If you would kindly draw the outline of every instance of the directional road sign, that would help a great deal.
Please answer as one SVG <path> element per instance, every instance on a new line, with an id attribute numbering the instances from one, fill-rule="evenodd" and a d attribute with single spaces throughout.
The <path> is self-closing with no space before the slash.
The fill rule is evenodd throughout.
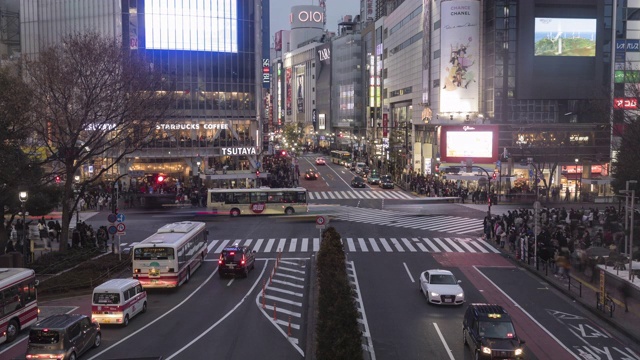
<path id="1" fill-rule="evenodd" d="M 117 222 L 121 223 L 125 221 L 125 215 L 121 213 L 118 213 L 117 216 Z"/>

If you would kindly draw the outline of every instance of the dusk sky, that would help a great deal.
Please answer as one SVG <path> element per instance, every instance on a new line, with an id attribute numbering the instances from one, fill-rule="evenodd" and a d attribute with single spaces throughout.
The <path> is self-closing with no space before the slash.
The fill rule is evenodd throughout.
<path id="1" fill-rule="evenodd" d="M 289 15 L 291 7 L 298 5 L 319 5 L 319 0 L 270 0 L 270 27 L 271 37 L 270 42 L 273 46 L 273 34 L 279 30 L 290 30 Z M 330 31 L 337 31 L 337 25 L 344 15 L 351 15 L 354 17 L 359 14 L 360 0 L 325 0 L 326 6 L 326 23 L 325 27 Z"/>

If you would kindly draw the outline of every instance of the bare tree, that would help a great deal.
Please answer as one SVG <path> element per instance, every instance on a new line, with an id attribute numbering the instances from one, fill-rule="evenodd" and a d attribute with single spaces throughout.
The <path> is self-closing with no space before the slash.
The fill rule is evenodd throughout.
<path id="1" fill-rule="evenodd" d="M 33 179 L 32 175 L 36 176 L 30 166 L 29 154 L 23 150 L 26 141 L 30 133 L 31 127 L 30 102 L 31 96 L 29 89 L 24 83 L 18 74 L 17 68 L 10 66 L 0 67 L 0 213 L 2 217 L 0 224 L 0 254 L 4 253 L 9 238 L 5 226 L 5 217 L 7 213 L 14 214 L 21 208 L 18 199 L 18 191 L 27 189 L 25 185 L 35 180 L 39 182 L 40 179 Z"/>
<path id="2" fill-rule="evenodd" d="M 43 49 L 36 58 L 24 60 L 24 75 L 32 90 L 36 123 L 34 130 L 39 139 L 51 155 L 48 160 L 52 163 L 53 172 L 60 175 L 63 187 L 61 252 L 67 248 L 69 223 L 83 193 L 88 186 L 101 180 L 104 174 L 117 164 L 123 157 L 136 151 L 152 138 L 157 122 L 166 117 L 174 99 L 161 73 L 143 58 L 125 48 L 121 39 L 109 38 L 93 32 L 66 35 L 60 43 Z M 95 172 L 75 183 L 74 176 L 79 175 L 82 167 L 94 160 L 109 159 Z"/>

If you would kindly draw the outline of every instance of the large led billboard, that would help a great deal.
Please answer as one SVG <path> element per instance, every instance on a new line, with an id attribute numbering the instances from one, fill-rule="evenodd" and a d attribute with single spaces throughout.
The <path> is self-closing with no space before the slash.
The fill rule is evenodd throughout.
<path id="1" fill-rule="evenodd" d="M 147 49 L 219 52 L 237 53 L 238 49 L 237 20 L 237 5 L 236 0 L 195 0 L 185 1 L 163 0 L 144 0 L 145 43 Z"/>
<path id="2" fill-rule="evenodd" d="M 466 161 L 470 159 L 477 163 L 491 163 L 498 159 L 498 127 L 490 125 L 464 125 L 462 126 L 443 126 L 441 132 L 441 140 L 440 157 L 445 162 L 457 162 Z"/>
<path id="3" fill-rule="evenodd" d="M 594 57 L 596 54 L 596 34 L 597 24 L 596 19 L 558 18 L 540 18 L 536 17 L 535 22 L 534 35 L 535 39 L 534 44 L 535 47 L 534 56 L 579 56 Z"/>

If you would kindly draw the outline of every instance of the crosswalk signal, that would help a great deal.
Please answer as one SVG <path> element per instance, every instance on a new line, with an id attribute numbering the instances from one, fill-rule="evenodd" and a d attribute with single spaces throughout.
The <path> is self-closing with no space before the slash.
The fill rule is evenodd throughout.
<path id="1" fill-rule="evenodd" d="M 61 182 L 61 178 L 58 174 L 56 177 L 55 175 L 55 182 L 59 184 Z"/>
<path id="2" fill-rule="evenodd" d="M 492 178 L 493 176 L 493 180 L 496 180 L 497 175 L 494 171 Z"/>
<path id="3" fill-rule="evenodd" d="M 256 178 L 259 178 L 260 174 L 260 171 L 258 170 L 256 170 Z"/>

